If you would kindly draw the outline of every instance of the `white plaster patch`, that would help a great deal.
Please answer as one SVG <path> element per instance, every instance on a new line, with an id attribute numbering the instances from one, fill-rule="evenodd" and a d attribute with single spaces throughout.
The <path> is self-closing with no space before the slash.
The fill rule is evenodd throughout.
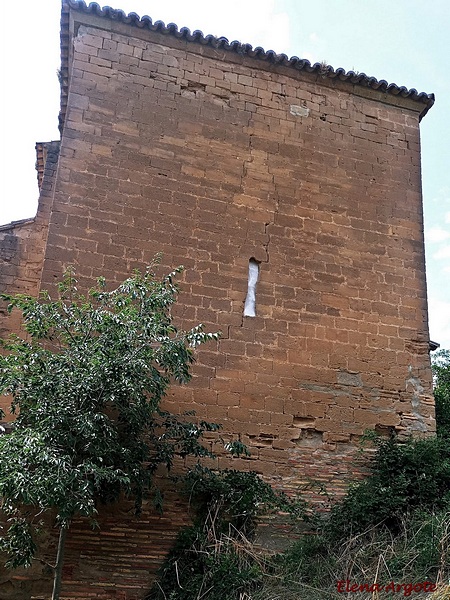
<path id="1" fill-rule="evenodd" d="M 308 117 L 309 115 L 310 110 L 307 108 L 303 106 L 297 105 L 290 105 L 290 114 L 297 116 L 304 117 Z"/>
<path id="2" fill-rule="evenodd" d="M 414 409 L 420 407 L 420 397 L 423 393 L 424 389 L 419 378 L 413 375 L 413 370 L 412 366 L 409 366 L 408 369 L 410 377 L 406 381 L 406 389 L 412 388 L 411 404 Z"/>

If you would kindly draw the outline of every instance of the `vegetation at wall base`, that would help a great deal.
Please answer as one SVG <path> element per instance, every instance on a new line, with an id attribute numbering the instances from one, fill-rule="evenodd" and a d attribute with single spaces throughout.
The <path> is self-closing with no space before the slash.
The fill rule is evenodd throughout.
<path id="1" fill-rule="evenodd" d="M 254 546 L 251 529 L 248 537 L 227 520 L 218 526 L 213 510 L 181 533 L 175 546 L 161 571 L 159 580 L 146 600 L 331 600 L 348 596 L 337 591 L 337 582 L 348 580 L 353 583 L 386 586 L 393 582 L 397 585 L 425 582 L 440 583 L 441 595 L 435 598 L 449 598 L 443 592 L 450 576 L 450 507 L 427 509 L 420 508 L 405 512 L 392 529 L 390 523 L 378 523 L 354 533 L 347 530 L 339 537 L 332 519 L 322 519 L 318 528 L 299 538 L 288 550 L 274 555 Z M 367 591 L 350 594 L 352 598 L 367 599 L 368 595 Z M 381 591 L 377 598 L 393 599 L 392 593 Z M 430 594 L 422 595 L 412 597 L 431 598 Z"/>
<path id="2" fill-rule="evenodd" d="M 448 511 L 428 513 L 418 512 L 407 515 L 395 535 L 384 526 L 374 526 L 361 534 L 347 537 L 339 542 L 331 543 L 325 531 L 305 535 L 288 550 L 277 555 L 264 554 L 247 539 L 233 530 L 229 535 L 211 536 L 211 529 L 200 530 L 194 527 L 182 533 L 161 574 L 161 578 L 147 600 L 234 600 L 329 600 L 346 597 L 337 590 L 337 582 L 344 580 L 371 585 L 376 582 L 386 587 L 391 581 L 400 584 L 431 582 L 447 582 L 450 575 L 450 536 Z M 351 597 L 368 599 L 368 592 L 352 593 Z M 393 598 L 392 593 L 380 593 L 378 598 Z"/>
<path id="3" fill-rule="evenodd" d="M 182 483 L 196 513 L 192 526 L 180 532 L 175 546 L 161 569 L 161 577 L 148 596 L 146 600 L 164 600 L 171 598 L 178 600 L 189 600 L 202 597 L 212 600 L 223 600 L 249 597 L 262 583 L 266 570 L 272 568 L 264 555 L 254 550 L 253 541 L 258 517 L 270 511 L 282 511 L 296 519 L 307 517 L 307 504 L 302 500 L 291 500 L 285 494 L 275 490 L 254 472 L 242 472 L 230 469 L 217 472 L 198 466 L 189 472 Z"/>
<path id="4" fill-rule="evenodd" d="M 275 555 L 265 553 L 252 543 L 257 516 L 264 510 L 265 503 L 253 502 L 259 509 L 247 516 L 246 510 L 252 506 L 252 497 L 259 485 L 256 480 L 249 486 L 250 494 L 241 494 L 245 474 L 217 480 L 202 480 L 202 472 L 195 473 L 190 491 L 192 500 L 198 511 L 193 525 L 181 533 L 161 572 L 161 576 L 147 600 L 332 600 L 349 596 L 338 589 L 338 581 L 370 587 L 376 582 L 382 589 L 369 597 L 392 599 L 395 594 L 386 590 L 390 585 L 400 586 L 399 597 L 429 598 L 435 600 L 450 600 L 450 450 L 450 353 L 444 350 L 433 363 L 438 421 L 438 436 L 401 443 L 372 435 L 367 437 L 375 444 L 376 451 L 368 478 L 352 487 L 342 501 L 336 503 L 327 517 L 309 518 L 309 533 L 300 537 L 288 550 Z M 413 593 L 409 587 L 426 583 L 438 586 L 434 593 Z M 368 590 L 357 590 L 350 595 L 357 600 L 368 599 Z M 300 519 L 309 514 L 304 504 L 291 512 Z M 224 498 L 232 499 L 232 511 L 226 511 Z M 267 503 L 266 507 L 276 511 L 277 501 Z M 286 506 L 278 505 L 278 510 L 286 510 Z"/>
<path id="5" fill-rule="evenodd" d="M 415 440 L 399 443 L 393 439 L 373 438 L 378 450 L 371 466 L 371 474 L 367 479 L 352 486 L 343 500 L 332 508 L 330 520 L 327 524 L 327 533 L 331 539 L 339 541 L 346 536 L 357 535 L 371 527 L 381 524 L 395 535 L 400 530 L 405 516 L 418 510 L 427 512 L 440 511 L 450 507 L 450 445 L 447 439 L 438 436 L 430 438 Z"/>

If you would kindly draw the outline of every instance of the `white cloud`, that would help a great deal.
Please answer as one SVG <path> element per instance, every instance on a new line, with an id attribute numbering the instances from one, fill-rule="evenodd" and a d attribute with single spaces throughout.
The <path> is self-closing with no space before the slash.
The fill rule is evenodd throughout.
<path id="1" fill-rule="evenodd" d="M 301 58 L 303 59 L 307 59 L 311 64 L 313 64 L 317 62 L 321 62 L 317 55 L 314 54 L 310 52 L 302 52 Z"/>
<path id="2" fill-rule="evenodd" d="M 439 343 L 442 348 L 450 349 L 450 302 L 446 302 L 435 298 L 429 298 L 429 320 L 430 338 L 434 341 Z"/>
<path id="3" fill-rule="evenodd" d="M 450 203 L 450 189 L 448 186 L 444 186 L 440 188 L 439 188 L 436 195 L 432 200 L 433 203 L 437 203 L 440 205 Z"/>
<path id="4" fill-rule="evenodd" d="M 448 213 L 445 213 L 444 218 L 446 223 L 450 223 L 450 212 L 446 212 Z"/>
<path id="5" fill-rule="evenodd" d="M 446 240 L 450 238 L 450 232 L 440 227 L 434 227 L 425 231 L 425 237 L 427 243 L 438 243 Z"/>
<path id="6" fill-rule="evenodd" d="M 313 43 L 317 43 L 321 40 L 316 32 L 314 32 L 309 35 L 309 41 L 311 41 Z"/>
<path id="7" fill-rule="evenodd" d="M 446 259 L 450 259 L 450 245 L 448 245 L 440 248 L 437 252 L 433 254 L 433 259 L 437 260 Z"/>

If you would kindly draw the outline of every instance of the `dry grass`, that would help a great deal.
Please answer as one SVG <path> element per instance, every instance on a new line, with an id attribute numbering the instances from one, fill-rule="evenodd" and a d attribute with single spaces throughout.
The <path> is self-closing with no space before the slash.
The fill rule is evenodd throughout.
<path id="1" fill-rule="evenodd" d="M 286 553 L 277 555 L 265 554 L 248 540 L 242 532 L 230 524 L 226 533 L 220 532 L 218 525 L 218 511 L 210 510 L 204 523 L 202 543 L 193 545 L 188 551 L 188 556 L 201 555 L 209 567 L 230 564 L 232 572 L 217 571 L 216 580 L 206 569 L 200 577 L 199 585 L 190 596 L 182 595 L 183 599 L 196 600 L 293 600 L 400 600 L 407 597 L 413 600 L 450 600 L 450 513 L 418 514 L 404 521 L 399 532 L 395 535 L 382 526 L 375 526 L 334 546 L 323 537 L 313 535 L 305 536 Z M 161 596 L 166 600 L 178 600 L 176 591 L 189 584 L 190 576 L 185 572 L 179 576 L 177 562 L 175 562 L 176 579 L 171 590 Z M 237 574 L 246 572 L 256 579 L 243 581 L 232 593 L 234 569 Z M 433 593 L 411 589 L 411 585 L 426 582 L 438 585 L 438 589 Z M 219 588 L 223 578 L 230 581 L 230 587 L 224 587 L 231 593 L 226 597 L 214 592 L 214 588 Z M 346 582 L 338 590 L 338 581 L 348 581 L 350 589 L 353 584 L 369 586 L 364 590 L 345 591 Z M 389 587 L 391 582 L 395 582 L 395 590 Z M 370 591 L 374 584 L 380 586 Z"/>
<path id="2" fill-rule="evenodd" d="M 407 598 L 414 600 L 450 600 L 450 513 L 444 513 L 410 523 L 405 522 L 400 533 L 394 536 L 381 527 L 374 527 L 362 534 L 349 539 L 341 547 L 316 554 L 307 552 L 307 548 L 291 554 L 291 561 L 286 563 L 274 573 L 266 572 L 261 589 L 252 596 L 252 600 L 335 600 L 339 599 L 368 600 L 391 600 Z M 339 592 L 337 582 L 350 580 L 350 586 L 356 584 L 379 585 L 379 589 L 345 592 L 345 582 Z M 418 584 L 426 581 L 439 587 L 434 593 L 407 588 L 409 584 Z M 389 587 L 391 582 L 395 582 L 395 590 Z M 397 584 L 406 586 L 397 590 Z"/>
<path id="3" fill-rule="evenodd" d="M 450 585 L 439 585 L 437 590 L 432 594 L 429 597 L 430 600 L 450 600 Z"/>

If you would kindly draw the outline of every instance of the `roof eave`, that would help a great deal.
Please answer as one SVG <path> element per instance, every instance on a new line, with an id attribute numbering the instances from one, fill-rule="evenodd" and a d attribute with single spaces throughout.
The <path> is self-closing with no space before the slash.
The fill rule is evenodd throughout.
<path id="1" fill-rule="evenodd" d="M 228 38 L 205 35 L 199 30 L 192 32 L 186 27 L 179 28 L 173 22 L 166 25 L 161 21 L 153 22 L 149 16 L 140 17 L 134 12 L 127 14 L 121 10 L 117 10 L 107 6 L 102 8 L 96 3 L 87 4 L 82 0 L 62 0 L 61 23 L 61 66 L 60 73 L 61 93 L 60 132 L 62 130 L 67 102 L 69 71 L 70 33 L 70 10 L 86 14 L 90 14 L 143 29 L 164 34 L 179 39 L 183 38 L 188 42 L 223 50 L 269 63 L 316 75 L 331 80 L 336 79 L 353 84 L 354 86 L 379 91 L 388 95 L 397 96 L 415 101 L 424 105 L 419 115 L 419 121 L 423 118 L 434 104 L 435 99 L 434 94 L 429 94 L 382 80 L 378 80 L 363 73 L 347 72 L 341 68 L 335 69 L 329 65 L 322 63 L 311 64 L 308 60 L 294 56 L 290 58 L 284 54 L 278 54 L 271 50 L 266 51 L 260 47 L 253 48 L 250 44 L 244 44 L 237 41 L 229 42 Z"/>

